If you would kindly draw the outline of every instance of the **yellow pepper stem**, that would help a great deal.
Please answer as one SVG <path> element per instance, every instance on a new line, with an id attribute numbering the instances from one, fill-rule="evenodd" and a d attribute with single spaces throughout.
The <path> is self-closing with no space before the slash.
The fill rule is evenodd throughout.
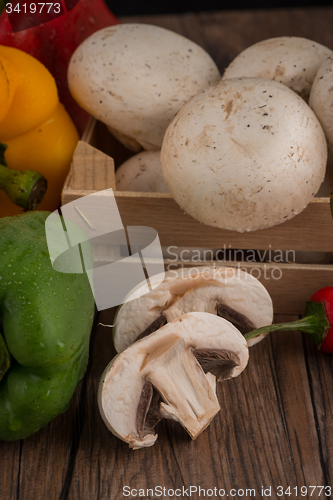
<path id="1" fill-rule="evenodd" d="M 0 165 L 0 189 L 3 189 L 12 202 L 26 210 L 34 210 L 41 202 L 45 194 L 47 187 L 47 181 L 40 173 L 32 170 L 19 171 L 13 170 L 3 165 Z"/>

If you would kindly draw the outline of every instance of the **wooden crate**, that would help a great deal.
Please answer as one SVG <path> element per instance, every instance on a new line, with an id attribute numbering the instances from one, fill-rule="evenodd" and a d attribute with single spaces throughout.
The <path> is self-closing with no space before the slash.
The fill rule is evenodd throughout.
<path id="1" fill-rule="evenodd" d="M 316 252 L 316 258 L 333 251 L 333 221 L 330 211 L 328 197 L 316 197 L 303 212 L 292 219 L 272 228 L 245 233 L 241 233 L 209 227 L 197 221 L 183 212 L 169 193 L 118 192 L 115 186 L 115 167 L 133 154 L 124 148 L 107 130 L 103 124 L 91 119 L 82 138 L 75 151 L 71 169 L 63 189 L 62 200 L 63 205 L 81 197 L 108 188 L 113 188 L 120 213 L 124 226 L 150 226 L 157 230 L 162 246 L 167 247 L 171 246 L 197 248 L 201 247 L 226 250 L 235 249 L 251 256 L 251 260 L 235 261 L 219 261 L 199 262 L 195 258 L 192 262 L 166 261 L 166 268 L 170 269 L 184 265 L 227 265 L 239 267 L 246 270 L 259 279 L 265 285 L 272 297 L 275 312 L 281 314 L 303 314 L 305 302 L 313 292 L 322 287 L 333 285 L 333 264 L 305 264 L 297 263 L 298 258 L 304 259 L 304 252 Z M 252 250 L 258 250 L 262 252 L 254 263 Z M 282 251 L 288 251 L 289 262 L 283 262 Z"/>

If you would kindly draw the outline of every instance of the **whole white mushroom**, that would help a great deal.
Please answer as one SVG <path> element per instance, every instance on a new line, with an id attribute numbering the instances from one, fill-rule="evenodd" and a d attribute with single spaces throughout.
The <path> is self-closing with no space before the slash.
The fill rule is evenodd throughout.
<path id="1" fill-rule="evenodd" d="M 226 79 L 191 98 L 181 109 L 167 129 L 161 151 L 161 161 L 162 173 L 168 188 L 175 200 L 189 215 L 208 225 L 241 232 L 267 228 L 288 220 L 303 210 L 315 195 L 324 179 L 327 156 L 327 146 L 322 127 L 310 107 L 294 92 L 284 85 L 268 79 L 258 78 Z"/>
<path id="2" fill-rule="evenodd" d="M 289 37 L 285 36 L 268 39 L 261 41 L 249 47 L 240 53 L 230 64 L 223 75 L 223 79 L 243 77 L 259 77 L 268 78 L 284 84 L 296 92 L 307 102 L 313 80 L 320 65 L 332 51 L 328 48 L 314 41 L 299 37 Z"/>
<path id="3" fill-rule="evenodd" d="M 115 177 L 117 190 L 122 191 L 147 192 L 166 192 L 168 191 L 161 172 L 160 155 L 160 151 L 143 151 L 126 160 L 116 171 Z"/>
<path id="4" fill-rule="evenodd" d="M 136 151 L 142 147 L 149 150 L 156 150 L 160 149 L 165 130 L 176 113 L 188 99 L 202 89 L 220 80 L 220 74 L 214 62 L 205 50 L 190 40 L 169 30 L 152 25 L 138 24 L 120 24 L 97 31 L 89 37 L 76 49 L 70 61 L 68 71 L 68 82 L 71 93 L 78 104 L 92 115 L 106 124 L 113 133 L 129 147 Z"/>

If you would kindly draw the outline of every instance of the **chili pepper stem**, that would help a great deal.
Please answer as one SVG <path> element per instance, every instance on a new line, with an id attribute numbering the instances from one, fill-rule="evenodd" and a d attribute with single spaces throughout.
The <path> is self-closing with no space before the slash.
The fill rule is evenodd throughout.
<path id="1" fill-rule="evenodd" d="M 0 189 L 3 189 L 12 202 L 26 210 L 32 210 L 36 208 L 42 200 L 47 188 L 47 180 L 39 173 L 32 170 L 19 171 L 13 170 L 3 165 L 0 165 Z"/>
<path id="2" fill-rule="evenodd" d="M 278 331 L 290 331 L 297 330 L 306 333 L 312 342 L 319 348 L 325 338 L 330 327 L 330 324 L 326 316 L 325 308 L 323 303 L 310 301 L 306 303 L 305 316 L 301 319 L 294 322 L 273 324 L 256 329 L 245 335 L 247 341 L 264 333 L 268 333 Z"/>

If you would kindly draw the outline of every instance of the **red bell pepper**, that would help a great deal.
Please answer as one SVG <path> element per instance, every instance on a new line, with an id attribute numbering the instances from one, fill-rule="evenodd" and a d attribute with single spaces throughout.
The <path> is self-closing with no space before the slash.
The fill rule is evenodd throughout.
<path id="1" fill-rule="evenodd" d="M 314 293 L 306 304 L 305 314 L 303 318 L 297 321 L 289 323 L 272 324 L 252 331 L 245 335 L 246 340 L 256 337 L 263 333 L 267 333 L 277 331 L 299 330 L 307 334 L 310 339 L 317 347 L 321 352 L 328 353 L 333 353 L 333 287 L 325 287 Z"/>
<path id="2" fill-rule="evenodd" d="M 3 11 L 0 17 L 0 44 L 18 48 L 28 53 L 36 58 L 46 66 L 56 80 L 60 100 L 64 105 L 81 134 L 88 120 L 88 114 L 77 105 L 70 94 L 67 83 L 67 68 L 71 56 L 79 44 L 99 29 L 119 23 L 116 17 L 112 14 L 103 0 L 78 0 L 59 0 L 66 13 L 44 24 L 19 31 L 21 21 L 24 28 L 29 25 L 30 20 L 33 27 L 36 22 L 36 15 L 22 12 L 15 14 L 15 33 L 13 33 L 7 12 Z"/>

